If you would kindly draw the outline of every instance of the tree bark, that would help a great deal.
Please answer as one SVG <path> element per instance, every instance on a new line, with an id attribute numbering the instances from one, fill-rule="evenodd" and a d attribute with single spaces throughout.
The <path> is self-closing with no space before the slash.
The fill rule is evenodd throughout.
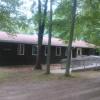
<path id="1" fill-rule="evenodd" d="M 49 28 L 48 41 L 48 47 L 47 60 L 47 69 L 46 73 L 49 74 L 50 74 L 50 64 L 51 52 L 51 42 L 52 30 L 52 0 L 50 0 L 50 11 L 49 24 Z"/>
<path id="2" fill-rule="evenodd" d="M 67 62 L 66 66 L 66 70 L 65 74 L 66 76 L 70 76 L 70 70 L 71 60 L 71 56 L 72 44 L 74 32 L 75 23 L 76 11 L 77 4 L 77 0 L 73 0 L 72 14 L 72 19 L 71 28 L 69 41 L 68 50 Z"/>
<path id="3" fill-rule="evenodd" d="M 41 58 L 42 46 L 43 36 L 45 27 L 45 23 L 47 14 L 47 6 L 48 0 L 45 1 L 44 12 L 43 17 L 42 19 L 41 13 L 42 15 L 41 8 L 41 2 L 42 1 L 38 0 L 38 6 L 39 20 L 39 25 L 38 23 L 39 28 L 37 29 L 39 29 L 38 36 L 38 42 L 37 51 L 37 55 L 36 62 L 35 69 L 37 69 L 41 70 L 42 68 L 41 62 L 42 64 Z"/>

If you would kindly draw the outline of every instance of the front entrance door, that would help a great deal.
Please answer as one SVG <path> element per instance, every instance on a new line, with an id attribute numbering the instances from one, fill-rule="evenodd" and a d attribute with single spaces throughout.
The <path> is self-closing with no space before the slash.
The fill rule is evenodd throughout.
<path id="1" fill-rule="evenodd" d="M 77 48 L 77 56 L 81 56 L 82 54 L 82 48 Z"/>

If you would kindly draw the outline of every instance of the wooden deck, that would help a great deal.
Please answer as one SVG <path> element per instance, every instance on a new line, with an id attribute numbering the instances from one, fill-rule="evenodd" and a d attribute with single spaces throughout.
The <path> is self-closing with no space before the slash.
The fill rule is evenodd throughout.
<path id="1" fill-rule="evenodd" d="M 71 66 L 70 70 L 73 71 L 81 70 L 94 69 L 100 69 L 100 56 L 94 56 L 90 55 L 92 56 L 83 56 L 75 58 L 72 58 L 71 62 Z M 63 73 L 65 72 L 65 68 L 66 64 L 64 63 L 66 63 L 66 59 L 61 59 L 63 60 L 59 63 L 61 64 L 57 64 L 51 65 L 51 70 L 56 73 L 57 73 L 57 70 L 59 74 L 60 72 Z"/>

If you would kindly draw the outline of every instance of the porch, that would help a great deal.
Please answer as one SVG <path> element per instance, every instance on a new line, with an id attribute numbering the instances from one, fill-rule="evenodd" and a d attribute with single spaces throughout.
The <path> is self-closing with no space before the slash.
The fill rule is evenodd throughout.
<path id="1" fill-rule="evenodd" d="M 97 70 L 95 69 L 100 69 L 100 56 L 94 56 L 90 55 L 92 56 L 79 56 L 76 58 L 72 58 L 71 62 L 71 66 L 70 71 L 77 71 L 84 70 L 93 69 Z M 64 73 L 65 72 L 65 68 L 66 64 L 64 63 L 66 63 L 66 59 L 62 59 L 60 63 L 60 64 L 55 65 L 51 65 L 51 73 Z"/>

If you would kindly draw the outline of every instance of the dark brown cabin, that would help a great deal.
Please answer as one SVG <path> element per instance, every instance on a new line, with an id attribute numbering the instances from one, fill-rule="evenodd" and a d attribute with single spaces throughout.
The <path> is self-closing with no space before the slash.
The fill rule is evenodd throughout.
<path id="1" fill-rule="evenodd" d="M 14 35 L 10 35 L 4 32 L 0 32 L 0 65 L 30 65 L 35 64 L 36 60 L 37 50 L 37 35 L 28 35 L 20 34 Z M 52 39 L 51 46 L 51 63 L 57 63 L 62 59 L 67 57 L 67 44 L 64 43 L 63 40 L 56 38 L 53 37 Z M 76 47 L 74 43 L 73 45 L 72 52 L 72 57 L 77 57 L 79 55 L 89 55 L 94 54 L 95 56 L 95 48 L 93 47 L 82 47 L 82 44 L 81 47 L 77 46 Z M 44 36 L 43 40 L 42 53 L 42 63 L 45 64 L 46 62 L 47 52 L 47 48 L 48 40 L 47 36 Z"/>

